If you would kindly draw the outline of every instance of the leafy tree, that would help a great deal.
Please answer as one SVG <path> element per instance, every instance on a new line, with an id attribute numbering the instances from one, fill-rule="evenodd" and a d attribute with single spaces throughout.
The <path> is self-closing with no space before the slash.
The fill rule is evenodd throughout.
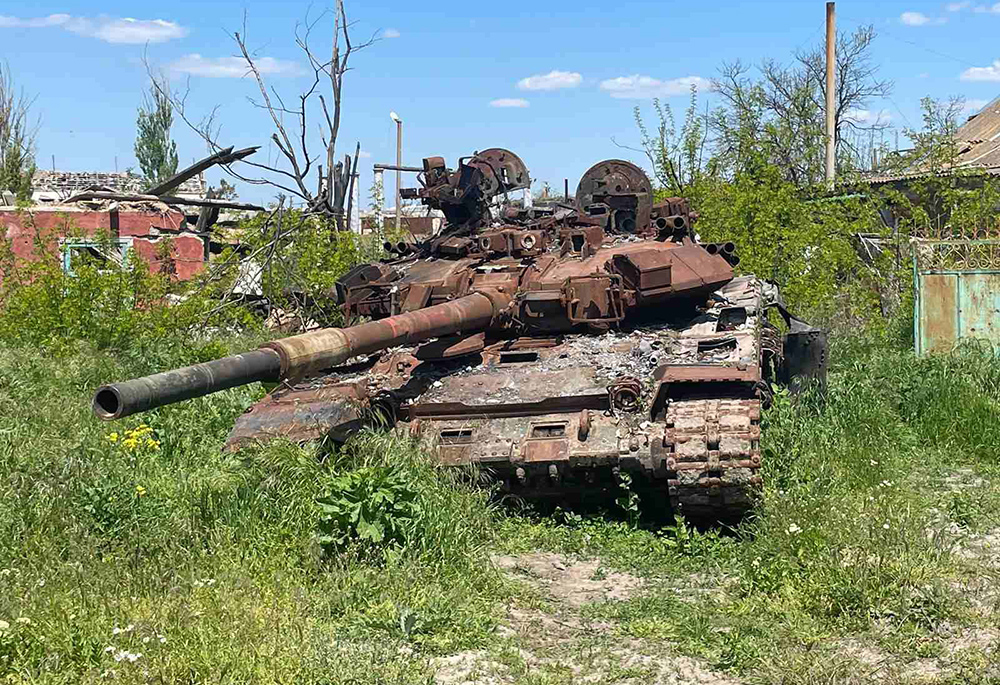
<path id="1" fill-rule="evenodd" d="M 959 119 L 965 108 L 964 100 L 958 96 L 942 100 L 926 97 L 921 100 L 923 125 L 920 130 L 906 129 L 905 134 L 913 142 L 913 147 L 887 159 L 885 172 L 889 174 L 905 174 L 906 181 L 884 189 L 885 201 L 892 204 L 899 221 L 898 229 L 907 236 L 942 238 L 996 238 L 1000 233 L 1000 220 L 996 209 L 1000 206 L 1000 180 L 974 166 L 959 167 L 959 154 L 969 142 L 957 140 L 956 135 L 960 127 Z"/>
<path id="2" fill-rule="evenodd" d="M 23 90 L 16 87 L 8 65 L 3 62 L 0 66 L 0 191 L 5 190 L 13 192 L 22 203 L 31 197 L 31 183 L 35 170 L 34 155 L 38 121 L 32 121 L 30 110 L 33 100 L 26 95 Z"/>
<path id="3" fill-rule="evenodd" d="M 143 177 L 143 181 L 149 188 L 175 175 L 178 165 L 178 156 L 175 142 L 170 139 L 170 131 L 173 121 L 173 106 L 165 84 L 158 84 L 154 82 L 138 111 L 137 122 L 137 132 L 134 149 Z"/>
<path id="4" fill-rule="evenodd" d="M 229 183 L 225 178 L 221 178 L 219 182 L 218 186 L 210 186 L 207 192 L 209 197 L 228 200 L 238 200 L 238 191 L 234 184 Z"/>

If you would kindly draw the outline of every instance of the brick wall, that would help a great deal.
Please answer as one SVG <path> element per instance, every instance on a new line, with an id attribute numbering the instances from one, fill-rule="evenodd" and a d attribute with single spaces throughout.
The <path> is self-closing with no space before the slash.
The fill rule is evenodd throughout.
<path id="1" fill-rule="evenodd" d="M 154 271 L 169 269 L 174 279 L 185 280 L 197 274 L 204 268 L 207 239 L 189 230 L 183 213 L 173 209 L 160 210 L 150 209 L 120 209 L 114 212 L 73 207 L 35 207 L 22 214 L 12 209 L 0 209 L 0 234 L 12 242 L 15 255 L 31 259 L 36 231 L 50 237 L 48 249 L 55 253 L 59 251 L 58 238 L 76 234 L 91 236 L 103 231 L 109 231 L 114 236 L 132 239 L 132 246 L 136 253 L 145 259 Z M 157 246 L 165 239 L 172 239 L 169 264 L 157 259 Z"/>

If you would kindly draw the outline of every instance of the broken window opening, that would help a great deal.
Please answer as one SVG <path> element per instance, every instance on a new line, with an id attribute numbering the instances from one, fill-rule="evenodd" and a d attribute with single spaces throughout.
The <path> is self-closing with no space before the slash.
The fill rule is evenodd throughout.
<path id="1" fill-rule="evenodd" d="M 128 238 L 113 238 L 106 240 L 93 240 L 81 239 L 65 240 L 61 241 L 63 271 L 68 275 L 73 276 L 75 268 L 88 261 L 97 264 L 99 273 L 107 273 L 121 269 L 127 259 L 128 253 L 132 246 L 132 240 Z"/>

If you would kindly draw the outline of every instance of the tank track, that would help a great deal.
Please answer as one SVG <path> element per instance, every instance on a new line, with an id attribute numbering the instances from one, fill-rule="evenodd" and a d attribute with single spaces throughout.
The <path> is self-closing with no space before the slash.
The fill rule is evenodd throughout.
<path id="1" fill-rule="evenodd" d="M 669 456 L 667 460 L 668 492 L 673 511 L 688 516 L 723 518 L 740 515 L 750 508 L 755 493 L 761 485 L 760 425 L 761 403 L 760 399 L 691 399 L 672 401 L 667 409 L 664 446 Z"/>

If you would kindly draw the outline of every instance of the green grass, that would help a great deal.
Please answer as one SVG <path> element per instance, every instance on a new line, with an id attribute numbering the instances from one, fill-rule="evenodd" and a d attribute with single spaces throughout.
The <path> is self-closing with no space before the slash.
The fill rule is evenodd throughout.
<path id="1" fill-rule="evenodd" d="M 498 602 L 509 589 L 485 560 L 493 512 L 484 495 L 443 480 L 421 455 L 382 436 L 366 436 L 349 455 L 320 460 L 315 452 L 280 443 L 225 458 L 219 452 L 233 420 L 261 390 L 254 388 L 230 391 L 113 424 L 100 424 L 88 414 L 87 395 L 101 381 L 150 371 L 152 364 L 114 362 L 110 356 L 79 355 L 54 361 L 35 351 L 0 351 L 0 527 L 0 618 L 9 624 L 0 637 L 0 682 L 81 682 L 111 671 L 124 682 L 204 682 L 421 682 L 427 656 L 482 643 L 494 623 Z M 425 506 L 420 538 L 376 559 L 358 548 L 331 558 L 324 556 L 315 536 L 320 513 L 315 503 L 333 473 L 346 469 L 349 456 L 354 464 L 391 464 L 416 485 Z M 153 429 L 130 449 L 126 432 L 145 422 Z M 114 661 L 124 650 L 142 657 Z M 416 650 L 413 657 L 400 656 L 403 645 Z M 404 633 L 400 618 L 409 616 Z"/>
<path id="2" fill-rule="evenodd" d="M 919 658 L 948 658 L 955 664 L 948 677 L 988 677 L 996 658 L 977 648 L 952 654 L 937 633 L 941 625 L 998 628 L 989 607 L 976 606 L 959 588 L 969 578 L 996 584 L 984 563 L 955 553 L 962 536 L 1000 527 L 1000 494 L 994 484 L 1000 468 L 1000 364 L 975 349 L 930 359 L 858 338 L 837 343 L 827 398 L 780 399 L 765 419 L 766 486 L 754 515 L 734 530 L 632 527 L 620 517 L 538 516 L 499 509 L 480 493 L 440 473 L 407 443 L 369 433 L 344 452 L 330 454 L 280 443 L 223 457 L 220 448 L 235 417 L 263 391 L 258 387 L 236 389 L 109 425 L 91 418 L 88 396 L 99 383 L 165 368 L 248 342 L 120 357 L 85 349 L 56 359 L 34 350 L 0 349 L 0 540 L 0 649 L 0 682 L 78 683 L 114 675 L 119 682 L 425 683 L 433 675 L 432 658 L 472 649 L 508 650 L 497 659 L 517 662 L 495 632 L 511 604 L 547 611 L 552 607 L 494 569 L 488 555 L 545 549 L 602 560 L 601 570 L 622 570 L 651 579 L 646 591 L 629 600 L 583 607 L 585 618 L 609 622 L 610 637 L 665 645 L 731 674 L 761 682 L 793 682 L 822 675 L 832 682 L 860 680 L 856 659 L 839 647 L 846 638 L 860 640 L 896 664 Z M 358 542 L 325 554 L 317 534 L 323 512 L 316 504 L 337 477 L 359 470 L 401 473 L 418 506 L 394 547 Z M 573 682 L 566 668 L 550 665 L 539 671 L 525 666 L 514 670 L 524 682 Z M 127 432 L 146 423 L 152 430 L 127 445 Z M 675 588 L 691 585 L 712 592 L 678 593 Z"/>

